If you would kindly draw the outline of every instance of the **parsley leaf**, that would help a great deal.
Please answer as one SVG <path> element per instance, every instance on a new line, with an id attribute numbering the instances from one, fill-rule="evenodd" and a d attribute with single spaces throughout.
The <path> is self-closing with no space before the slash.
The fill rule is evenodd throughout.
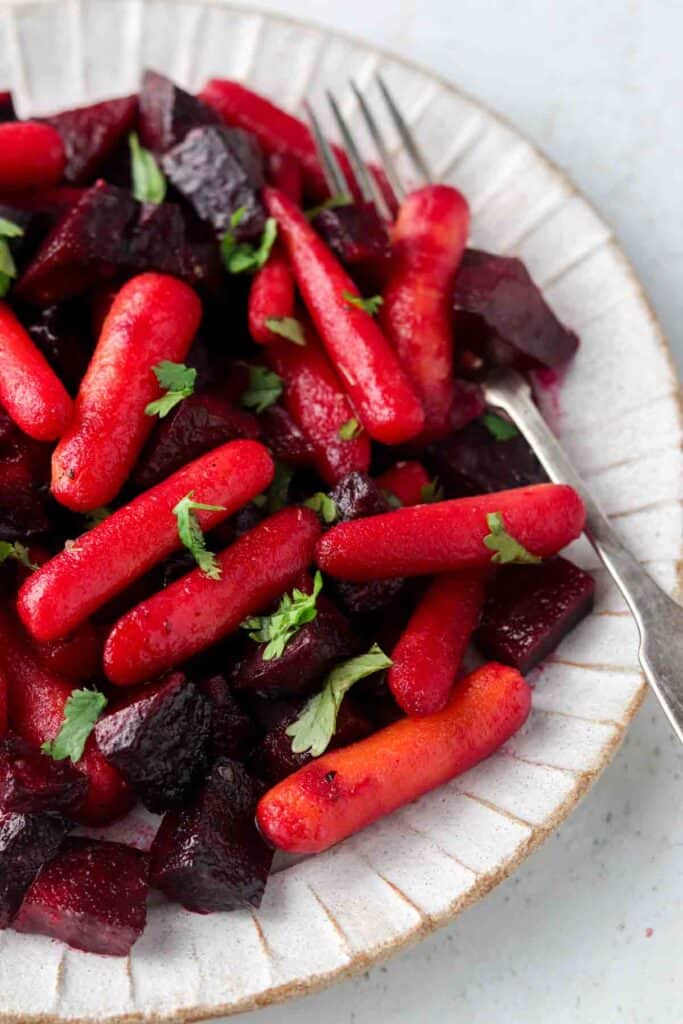
<path id="1" fill-rule="evenodd" d="M 31 562 L 28 550 L 24 545 L 19 542 L 0 541 L 0 565 L 9 560 L 13 560 L 24 566 L 32 571 L 37 571 L 39 566 Z"/>
<path id="2" fill-rule="evenodd" d="M 277 401 L 283 391 L 283 381 L 278 375 L 262 366 L 249 365 L 249 384 L 241 399 L 241 403 L 245 408 L 254 409 L 256 413 L 261 413 Z"/>
<path id="3" fill-rule="evenodd" d="M 513 423 L 493 413 L 487 413 L 482 416 L 482 422 L 494 439 L 502 442 L 510 440 L 519 435 L 519 431 Z"/>
<path id="4" fill-rule="evenodd" d="M 88 529 L 92 529 L 100 524 L 112 514 L 112 510 L 110 508 L 103 506 L 104 507 L 97 508 L 86 514 L 86 518 L 88 522 Z"/>
<path id="5" fill-rule="evenodd" d="M 332 210 L 341 207 L 352 205 L 353 202 L 352 197 L 346 194 L 340 193 L 330 197 L 319 205 L 305 211 L 305 215 L 308 220 L 313 220 L 318 214 L 327 210 Z"/>
<path id="6" fill-rule="evenodd" d="M 129 145 L 131 161 L 131 174 L 134 198 L 141 202 L 157 204 L 163 202 L 166 194 L 167 185 L 166 180 L 153 155 L 150 151 L 140 145 L 137 133 L 133 132 L 129 136 Z"/>
<path id="7" fill-rule="evenodd" d="M 296 319 L 292 317 L 270 317 L 265 319 L 265 323 L 271 332 L 289 340 L 295 344 L 301 346 L 305 346 L 306 341 L 303 329 L 301 323 Z"/>
<path id="8" fill-rule="evenodd" d="M 385 497 L 389 504 L 392 509 L 398 509 L 403 507 L 403 504 L 396 494 L 387 488 L 382 488 L 382 493 Z"/>
<path id="9" fill-rule="evenodd" d="M 231 228 L 225 232 L 221 239 L 221 254 L 225 268 L 232 274 L 236 274 L 255 271 L 263 267 L 267 260 L 277 236 L 277 223 L 274 218 L 267 218 L 259 245 L 244 241 L 240 243 L 235 236 L 233 229 L 241 222 L 246 212 L 245 207 L 241 207 L 231 216 Z"/>
<path id="10" fill-rule="evenodd" d="M 444 500 L 444 491 L 438 479 L 436 477 L 428 483 L 422 486 L 420 491 L 422 503 L 436 503 Z"/>
<path id="11" fill-rule="evenodd" d="M 339 428 L 338 435 L 342 440 L 348 441 L 357 439 L 362 434 L 363 430 L 362 426 L 356 418 L 352 418 L 347 421 Z"/>
<path id="12" fill-rule="evenodd" d="M 249 636 L 254 642 L 267 644 L 262 656 L 264 661 L 274 660 L 282 655 L 287 645 L 303 625 L 315 619 L 317 615 L 316 600 L 322 589 L 323 583 L 321 573 L 316 571 L 312 593 L 307 595 L 298 588 L 294 588 L 291 595 L 285 594 L 275 612 L 271 615 L 247 618 L 242 624 L 242 628 L 250 630 Z"/>
<path id="13" fill-rule="evenodd" d="M 55 739 L 44 743 L 40 749 L 55 760 L 63 760 L 68 758 L 74 763 L 78 762 L 83 754 L 85 745 L 95 725 L 108 702 L 104 694 L 96 690 L 80 689 L 72 692 L 65 704 L 63 721 Z"/>
<path id="14" fill-rule="evenodd" d="M 160 387 L 166 389 L 166 394 L 148 404 L 145 409 L 145 414 L 151 416 L 158 415 L 160 419 L 165 417 L 172 409 L 184 399 L 193 394 L 198 370 L 186 366 L 185 364 L 163 360 L 152 368 Z"/>
<path id="15" fill-rule="evenodd" d="M 267 494 L 267 514 L 271 515 L 285 507 L 288 501 L 289 495 L 289 488 L 294 475 L 294 470 L 288 465 L 281 462 L 276 462 L 273 480 Z"/>
<path id="16" fill-rule="evenodd" d="M 325 524 L 331 525 L 338 519 L 338 510 L 335 502 L 330 496 L 323 492 L 317 492 L 304 502 L 305 507 L 307 507 L 318 513 Z"/>
<path id="17" fill-rule="evenodd" d="M 176 518 L 179 537 L 186 548 L 190 551 L 202 572 L 210 579 L 219 580 L 221 576 L 221 570 L 216 562 L 215 555 L 206 548 L 205 538 L 194 513 L 195 510 L 218 511 L 223 511 L 225 507 L 195 502 L 192 497 L 195 491 L 191 491 L 176 504 L 172 511 Z"/>
<path id="18" fill-rule="evenodd" d="M 383 298 L 379 294 L 368 298 L 357 296 L 348 291 L 343 291 L 343 297 L 348 304 L 364 311 L 371 316 L 375 316 L 384 302 Z"/>
<path id="19" fill-rule="evenodd" d="M 292 738 L 292 752 L 297 753 L 309 752 L 315 757 L 320 756 L 326 749 L 335 733 L 337 717 L 343 698 L 354 683 L 375 673 L 391 667 L 392 661 L 384 653 L 378 645 L 374 644 L 366 654 L 351 659 L 335 667 L 328 675 L 323 689 L 308 701 L 298 719 L 286 728 L 286 734 Z"/>
<path id="20" fill-rule="evenodd" d="M 17 276 L 16 266 L 7 239 L 23 236 L 24 232 L 19 225 L 5 218 L 0 218 L 0 297 L 6 295 L 11 285 L 11 280 Z"/>
<path id="21" fill-rule="evenodd" d="M 495 563 L 538 564 L 543 560 L 539 557 L 533 554 L 521 545 L 505 528 L 502 513 L 497 512 L 487 514 L 486 518 L 490 533 L 484 537 L 484 545 L 495 553 L 490 560 Z"/>

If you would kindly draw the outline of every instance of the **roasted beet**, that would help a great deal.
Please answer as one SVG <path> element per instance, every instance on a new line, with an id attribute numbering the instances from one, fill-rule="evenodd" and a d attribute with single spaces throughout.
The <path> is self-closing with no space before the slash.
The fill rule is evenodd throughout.
<path id="1" fill-rule="evenodd" d="M 358 645 L 347 620 L 330 601 L 321 595 L 317 599 L 317 613 L 316 618 L 302 626 L 287 644 L 281 656 L 270 660 L 264 660 L 263 655 L 266 645 L 247 640 L 245 654 L 235 667 L 233 674 L 233 684 L 237 690 L 246 689 L 291 694 L 308 693 L 323 676 L 339 661 L 349 657 L 357 650 Z"/>
<path id="2" fill-rule="evenodd" d="M 20 274 L 51 226 L 51 218 L 45 213 L 40 211 L 24 209 L 12 203 L 0 203 L 0 218 L 7 220 L 21 228 L 23 234 L 19 236 L 5 239 L 12 255 L 18 271 Z"/>
<path id="3" fill-rule="evenodd" d="M 276 459 L 298 466 L 311 466 L 313 459 L 313 448 L 310 442 L 285 409 L 278 405 L 273 405 L 259 416 L 263 441 L 270 449 Z"/>
<path id="4" fill-rule="evenodd" d="M 17 912 L 26 891 L 43 865 L 55 856 L 68 830 L 68 823 L 58 815 L 41 812 L 33 814 L 0 813 L 0 929 L 6 928 L 12 921 Z"/>
<path id="5" fill-rule="evenodd" d="M 128 97 L 113 99 L 62 112 L 44 119 L 60 132 L 67 157 L 67 162 L 64 174 L 65 180 L 76 185 L 90 182 L 117 144 L 133 125 L 137 108 L 137 97 Z"/>
<path id="6" fill-rule="evenodd" d="M 214 110 L 192 95 L 177 86 L 169 79 L 155 71 L 148 70 L 144 73 L 139 100 L 139 133 L 142 144 L 157 153 L 163 153 L 183 140 L 191 129 L 202 126 L 220 123 L 220 118 Z"/>
<path id="7" fill-rule="evenodd" d="M 23 322 L 33 340 L 39 347 L 71 394 L 75 394 L 87 367 L 93 346 L 92 340 L 86 335 L 82 319 L 72 303 L 27 309 Z"/>
<path id="8" fill-rule="evenodd" d="M 239 224 L 234 229 L 235 236 L 241 238 L 255 237 L 262 231 L 265 221 L 263 208 L 257 194 L 263 183 L 261 160 L 250 137 L 239 130 L 218 126 L 194 128 L 161 159 L 164 173 L 201 219 L 209 223 L 220 234 L 229 229 L 232 215 L 238 210 L 244 209 Z"/>
<path id="9" fill-rule="evenodd" d="M 14 923 L 15 931 L 47 935 L 87 952 L 113 956 L 126 956 L 145 927 L 148 859 L 146 854 L 118 843 L 72 837 L 67 839 L 60 854 L 44 868 L 29 889 Z"/>
<path id="10" fill-rule="evenodd" d="M 235 699 L 225 675 L 214 675 L 198 682 L 199 691 L 208 699 L 211 709 L 211 724 L 208 751 L 211 762 L 221 756 L 242 761 L 253 743 L 255 732 L 250 716 L 242 709 Z"/>
<path id="11" fill-rule="evenodd" d="M 185 224 L 180 208 L 176 205 L 169 203 L 140 204 L 137 219 L 130 231 L 125 260 L 129 267 L 137 271 L 153 269 L 183 278 L 190 277 L 190 255 L 187 244 Z"/>
<path id="12" fill-rule="evenodd" d="M 45 533 L 50 529 L 51 523 L 47 508 L 45 492 L 36 476 L 34 463 L 28 450 L 28 443 L 17 450 L 13 455 L 0 455 L 0 540 L 22 540 Z"/>
<path id="13" fill-rule="evenodd" d="M 95 729 L 96 740 L 102 753 L 123 775 L 148 809 L 159 813 L 182 802 L 205 767 L 205 752 L 208 741 L 211 722 L 211 707 L 194 685 L 180 673 L 174 673 L 164 681 L 144 690 L 123 706 L 100 720 Z"/>
<path id="14" fill-rule="evenodd" d="M 274 854 L 256 830 L 254 818 L 256 805 L 263 790 L 238 762 L 223 757 L 214 766 L 204 788 L 192 804 L 165 816 L 151 849 L 151 884 L 188 909 L 200 913 L 231 910 L 244 906 L 259 907 Z"/>
<path id="15" fill-rule="evenodd" d="M 544 482 L 547 478 L 532 450 L 521 434 L 506 440 L 497 440 L 485 425 L 480 421 L 472 423 L 449 438 L 432 446 L 429 451 L 429 463 L 441 482 L 448 497 L 459 497 L 499 491 Z"/>
<path id="16" fill-rule="evenodd" d="M 374 289 L 381 288 L 388 273 L 390 254 L 389 238 L 386 228 L 373 203 L 356 203 L 323 210 L 311 221 L 316 230 L 320 234 L 337 257 L 362 284 Z"/>
<path id="17" fill-rule="evenodd" d="M 515 667 L 524 674 L 555 649 L 565 635 L 592 610 L 595 586 L 593 577 L 564 558 L 556 557 L 536 566 L 507 566 L 500 569 L 491 583 L 480 626 L 475 636 L 476 643 L 487 657 Z"/>
<path id="18" fill-rule="evenodd" d="M 259 434 L 259 423 L 253 415 L 232 405 L 228 400 L 216 394 L 196 393 L 183 401 L 164 419 L 160 421 L 140 459 L 135 475 L 135 483 L 142 489 L 147 489 L 167 477 L 182 466 L 219 445 L 238 438 L 257 438 Z"/>
<path id="19" fill-rule="evenodd" d="M 498 366 L 514 366 L 520 369 L 559 366 L 571 358 L 578 347 L 578 337 L 558 321 L 520 259 L 499 256 L 478 250 L 466 250 L 456 278 L 454 301 L 456 316 L 456 334 L 462 347 L 482 350 L 490 364 Z"/>
<path id="20" fill-rule="evenodd" d="M 101 181 L 85 192 L 80 200 L 52 230 L 15 288 L 16 297 L 39 305 L 48 305 L 83 292 L 97 283 L 113 277 L 125 256 L 125 244 L 129 228 L 136 218 L 138 205 L 129 193 Z"/>
<path id="21" fill-rule="evenodd" d="M 485 410 L 485 401 L 481 386 L 474 381 L 455 379 L 453 383 L 453 401 L 450 416 L 450 428 L 454 431 L 461 430 L 471 422 L 481 416 Z"/>
<path id="22" fill-rule="evenodd" d="M 86 777 L 67 760 L 56 761 L 20 737 L 13 735 L 8 735 L 0 741 L 0 811 L 5 813 L 30 814 L 43 811 L 59 812 L 67 816 L 75 814 L 85 797 L 88 786 Z"/>

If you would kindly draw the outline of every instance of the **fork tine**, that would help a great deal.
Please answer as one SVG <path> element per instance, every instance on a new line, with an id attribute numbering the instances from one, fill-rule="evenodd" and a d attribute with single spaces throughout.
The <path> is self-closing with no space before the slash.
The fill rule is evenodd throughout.
<path id="1" fill-rule="evenodd" d="M 428 185 L 432 179 L 431 172 L 415 141 L 411 132 L 394 100 L 379 73 L 376 80 L 395 126 L 416 170 Z"/>
<path id="2" fill-rule="evenodd" d="M 317 152 L 331 195 L 340 195 L 351 201 L 352 197 L 344 173 L 334 152 L 322 130 L 319 121 L 307 99 L 304 104 Z"/>
<path id="3" fill-rule="evenodd" d="M 350 80 L 351 87 L 358 101 L 365 124 L 379 154 L 381 162 L 391 186 L 398 199 L 402 200 L 405 196 L 406 190 L 401 179 L 394 160 L 387 146 L 377 123 L 363 95 L 354 81 Z"/>
<path id="4" fill-rule="evenodd" d="M 382 199 L 376 184 L 370 175 L 353 137 L 333 94 L 328 90 L 326 94 L 335 120 L 343 140 L 344 147 L 363 199 L 383 208 Z"/>

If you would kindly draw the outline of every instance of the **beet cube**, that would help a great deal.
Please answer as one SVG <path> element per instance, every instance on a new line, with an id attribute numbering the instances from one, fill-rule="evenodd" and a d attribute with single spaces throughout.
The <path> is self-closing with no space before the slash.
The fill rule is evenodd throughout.
<path id="1" fill-rule="evenodd" d="M 151 884 L 190 910 L 199 913 L 230 910 L 245 906 L 259 907 L 274 854 L 257 830 L 254 820 L 256 805 L 263 789 L 238 762 L 223 757 L 214 766 L 201 793 L 191 805 L 165 815 L 151 849 Z"/>
<path id="2" fill-rule="evenodd" d="M 159 813 L 182 802 L 188 795 L 205 766 L 205 752 L 211 724 L 211 708 L 194 684 L 179 673 L 174 673 L 164 681 L 137 694 L 122 707 L 101 719 L 95 729 L 96 740 L 102 753 L 121 773 L 149 810 Z"/>
<path id="3" fill-rule="evenodd" d="M 450 427 L 452 431 L 461 430 L 471 422 L 479 418 L 485 412 L 485 402 L 483 392 L 479 384 L 468 380 L 454 379 L 453 384 L 453 400 L 450 415 Z"/>
<path id="4" fill-rule="evenodd" d="M 456 278 L 454 300 L 456 315 L 456 334 L 464 348 L 483 348 L 489 362 L 497 366 L 512 366 L 522 369 L 560 366 L 574 355 L 579 343 L 578 337 L 558 320 L 546 302 L 540 290 L 534 283 L 525 266 L 519 259 L 500 256 L 478 250 L 466 250 Z"/>
<path id="5" fill-rule="evenodd" d="M 122 138 L 132 127 L 137 108 L 137 99 L 134 95 L 122 98 L 112 99 L 75 109 L 67 110 L 44 119 L 58 131 L 62 138 L 67 158 L 64 176 L 66 181 L 75 184 L 83 184 L 92 180 L 101 166 Z"/>
<path id="6" fill-rule="evenodd" d="M 449 438 L 433 445 L 429 450 L 429 463 L 445 490 L 447 497 L 468 496 L 499 491 L 544 482 L 547 478 L 532 450 L 521 434 L 506 440 L 497 440 L 482 422 L 473 422 Z"/>
<path id="7" fill-rule="evenodd" d="M 31 337 L 41 350 L 62 381 L 72 394 L 76 393 L 89 362 L 93 345 L 86 336 L 82 323 L 72 304 L 54 304 L 39 308 L 29 308 L 22 319 Z"/>
<path id="8" fill-rule="evenodd" d="M 240 130 L 217 126 L 194 128 L 162 158 L 162 167 L 167 177 L 193 209 L 200 219 L 212 225 L 216 232 L 223 234 L 230 226 L 231 217 L 239 208 L 244 211 L 238 226 L 234 230 L 235 236 L 241 238 L 256 237 L 262 231 L 265 221 L 264 211 L 257 193 L 264 183 L 260 157 L 250 137 Z"/>
<path id="9" fill-rule="evenodd" d="M 338 258 L 354 276 L 358 276 L 361 281 L 371 287 L 380 288 L 386 279 L 389 267 L 390 247 L 387 230 L 373 203 L 363 202 L 323 210 L 314 217 L 312 224 Z"/>
<path id="10" fill-rule="evenodd" d="M 69 827 L 65 820 L 57 815 L 47 813 L 25 814 L 9 813 L 0 815 L 0 929 L 6 928 L 12 921 L 20 906 L 25 893 L 44 864 L 56 855 Z"/>
<path id="11" fill-rule="evenodd" d="M 45 494 L 36 478 L 35 467 L 26 444 L 14 454 L 0 457 L 0 539 L 9 541 L 22 540 L 49 532 L 51 524 L 47 509 Z"/>
<path id="12" fill-rule="evenodd" d="M 561 557 L 556 557 L 536 566 L 507 566 L 500 569 L 492 581 L 479 628 L 475 637 L 477 645 L 488 657 L 513 666 L 523 673 L 527 672 L 555 649 L 562 639 L 593 607 L 595 584 L 593 576 Z"/>
<path id="13" fill-rule="evenodd" d="M 199 682 L 199 689 L 209 702 L 211 709 L 211 724 L 208 751 L 211 761 L 223 756 L 236 760 L 243 760 L 253 743 L 255 732 L 254 725 L 249 715 L 242 709 L 233 696 L 229 683 L 224 675 L 217 674 Z"/>
<path id="14" fill-rule="evenodd" d="M 183 401 L 164 419 L 160 421 L 141 457 L 135 476 L 136 484 L 143 489 L 149 488 L 189 462 L 219 445 L 238 438 L 256 438 L 259 434 L 259 423 L 253 415 L 232 405 L 228 400 L 218 395 L 206 393 L 196 393 Z"/>
<path id="15" fill-rule="evenodd" d="M 44 868 L 29 889 L 14 923 L 15 931 L 46 935 L 60 940 L 77 949 L 109 956 L 125 956 L 142 933 L 146 922 L 146 908 L 148 856 L 140 851 L 118 843 L 72 837 L 68 839 L 59 855 Z"/>
<path id="16" fill-rule="evenodd" d="M 139 100 L 139 133 L 142 144 L 157 153 L 163 153 L 183 140 L 192 128 L 213 124 L 219 124 L 221 119 L 215 111 L 194 96 L 175 85 L 171 80 L 155 71 L 148 70 L 144 73 Z"/>
<path id="17" fill-rule="evenodd" d="M 56 761 L 42 753 L 39 749 L 18 736 L 9 735 L 0 740 L 0 813 L 32 814 L 43 811 L 59 812 L 67 816 L 75 814 L 85 797 L 88 787 L 88 781 L 85 775 L 74 767 L 69 760 Z"/>
<path id="18" fill-rule="evenodd" d="M 315 685 L 337 662 L 349 657 L 357 650 L 358 645 L 347 620 L 324 595 L 317 598 L 317 613 L 316 618 L 302 626 L 288 643 L 280 657 L 269 660 L 262 658 L 267 644 L 257 644 L 248 639 L 246 653 L 233 670 L 233 685 L 239 690 L 273 691 L 284 694 L 309 693 Z"/>
<path id="19" fill-rule="evenodd" d="M 259 416 L 262 432 L 262 440 L 269 447 L 275 459 L 297 466 L 311 466 L 313 459 L 313 448 L 310 442 L 289 414 L 282 406 L 272 405 Z"/>

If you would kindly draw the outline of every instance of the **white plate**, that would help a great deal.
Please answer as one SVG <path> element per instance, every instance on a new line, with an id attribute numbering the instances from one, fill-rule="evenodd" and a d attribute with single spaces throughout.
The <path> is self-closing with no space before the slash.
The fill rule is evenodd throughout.
<path id="1" fill-rule="evenodd" d="M 4 4 L 0 25 L 0 81 L 16 90 L 22 114 L 42 112 L 137 89 L 141 68 L 152 65 L 194 90 L 209 76 L 237 77 L 296 111 L 304 95 L 319 102 L 325 86 L 345 95 L 349 75 L 365 85 L 379 69 L 386 76 L 438 175 L 465 191 L 474 212 L 472 243 L 523 257 L 560 317 L 581 333 L 583 343 L 558 396 L 546 394 L 546 410 L 566 446 L 626 540 L 669 591 L 676 587 L 681 541 L 680 427 L 677 380 L 663 338 L 634 274 L 607 227 L 565 177 L 513 129 L 468 96 L 426 71 L 352 40 L 308 25 L 210 2 L 95 0 L 22 3 Z M 614 753 L 643 695 L 634 625 L 613 585 L 599 567 L 596 612 L 566 639 L 535 680 L 534 710 L 526 727 L 484 765 L 330 851 L 273 876 L 260 911 L 200 917 L 170 905 L 154 905 L 145 934 L 127 961 L 88 956 L 40 937 L 0 933 L 0 1021 L 181 1021 L 234 1012 L 312 990 L 389 954 L 446 922 L 507 875 L 570 811 Z M 586 542 L 572 545 L 571 557 L 592 570 L 598 565 Z"/>

